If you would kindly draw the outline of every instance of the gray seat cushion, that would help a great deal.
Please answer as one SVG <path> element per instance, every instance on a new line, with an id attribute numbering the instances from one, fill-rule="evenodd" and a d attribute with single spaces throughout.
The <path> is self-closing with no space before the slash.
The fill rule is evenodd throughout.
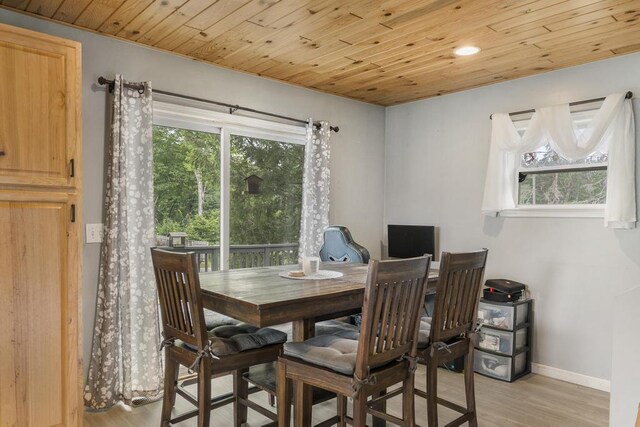
<path id="1" fill-rule="evenodd" d="M 419 330 L 418 344 L 417 348 L 423 349 L 429 346 L 430 340 L 430 334 L 432 318 L 427 316 L 423 316 L 420 321 Z"/>
<path id="2" fill-rule="evenodd" d="M 353 374 L 357 355 L 358 341 L 353 339 L 346 338 L 333 334 L 321 335 L 309 339 L 303 342 L 289 342 L 284 345 L 284 354 L 290 356 L 295 357 L 314 364 L 331 369 L 337 372 L 347 375 Z"/>
<path id="3" fill-rule="evenodd" d="M 242 375 L 252 384 L 254 384 L 262 389 L 266 389 L 275 394 L 276 392 L 276 380 L 277 366 L 275 362 L 270 362 L 250 367 L 249 372 Z M 313 400 L 314 404 L 336 397 L 334 393 L 313 386 Z"/>
<path id="4" fill-rule="evenodd" d="M 241 323 L 233 318 L 227 316 L 210 310 L 204 309 L 204 314 L 206 329 L 209 330 L 213 329 L 219 326 L 226 325 L 231 325 Z"/>
<path id="5" fill-rule="evenodd" d="M 287 338 L 287 342 L 292 340 L 292 327 L 291 323 L 285 323 L 283 324 L 275 325 L 270 328 L 272 328 L 282 332 L 286 334 Z"/>
<path id="6" fill-rule="evenodd" d="M 211 350 L 214 355 L 219 356 L 224 356 L 255 349 L 270 345 L 284 343 L 287 338 L 286 334 L 280 331 L 270 328 L 258 328 L 249 324 L 239 323 L 218 326 L 208 331 L 208 336 L 211 343 Z M 197 349 L 185 342 L 185 346 L 193 350 Z"/>
<path id="7" fill-rule="evenodd" d="M 327 320 L 329 321 L 318 322 L 315 327 L 315 335 L 336 334 L 344 338 L 354 339 L 357 340 L 359 336 L 359 329 L 357 326 L 338 320 Z M 271 327 L 287 334 L 288 341 L 292 341 L 292 327 L 291 323 L 287 323 L 278 325 Z"/>
<path id="8" fill-rule="evenodd" d="M 342 321 L 336 320 L 330 320 L 326 321 L 320 322 L 316 324 L 315 333 L 317 335 L 335 335 L 347 339 L 358 340 L 360 335 L 360 331 L 358 327 L 354 325 Z"/>

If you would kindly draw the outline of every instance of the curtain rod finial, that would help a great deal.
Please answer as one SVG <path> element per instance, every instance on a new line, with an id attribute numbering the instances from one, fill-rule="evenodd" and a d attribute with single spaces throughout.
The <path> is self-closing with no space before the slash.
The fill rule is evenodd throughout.
<path id="1" fill-rule="evenodd" d="M 109 93 L 110 91 L 111 93 L 114 89 L 115 85 L 115 81 L 113 80 L 109 80 L 105 78 L 102 76 L 101 75 L 98 79 L 98 83 L 101 85 L 107 85 Z"/>

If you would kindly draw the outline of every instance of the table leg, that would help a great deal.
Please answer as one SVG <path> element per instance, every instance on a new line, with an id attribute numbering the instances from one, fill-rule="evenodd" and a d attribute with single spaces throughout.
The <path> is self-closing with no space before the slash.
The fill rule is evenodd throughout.
<path id="1" fill-rule="evenodd" d="M 312 388 L 299 382 L 294 381 L 294 425 L 297 427 L 311 427 L 312 402 Z M 314 336 L 315 332 L 315 320 L 311 319 L 303 319 L 292 322 L 292 337 L 293 341 L 303 341 Z"/>

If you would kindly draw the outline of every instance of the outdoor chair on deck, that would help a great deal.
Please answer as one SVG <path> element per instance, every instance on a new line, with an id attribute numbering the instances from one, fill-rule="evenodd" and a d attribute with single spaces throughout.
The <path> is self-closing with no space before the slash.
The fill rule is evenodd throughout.
<path id="1" fill-rule="evenodd" d="M 440 264 L 440 274 L 435 296 L 435 305 L 432 319 L 423 315 L 420 324 L 418 354 L 420 362 L 427 364 L 426 383 L 426 392 L 416 389 L 416 395 L 427 398 L 427 409 L 428 427 L 438 427 L 437 405 L 440 404 L 463 414 L 446 426 L 456 426 L 469 422 L 470 427 L 477 426 L 474 384 L 474 346 L 477 342 L 478 336 L 475 330 L 480 289 L 482 285 L 488 250 L 484 250 L 466 253 L 443 253 Z M 466 401 L 466 408 L 437 397 L 437 369 L 440 364 L 452 361 L 464 356 L 464 374 Z"/>
<path id="2" fill-rule="evenodd" d="M 426 290 L 430 256 L 405 260 L 391 261 L 370 261 L 363 305 L 363 322 L 358 340 L 346 339 L 334 334 L 316 336 L 305 341 L 285 344 L 284 355 L 279 358 L 277 385 L 279 427 L 290 426 L 290 404 L 291 382 L 295 380 L 310 386 L 327 390 L 338 394 L 338 413 L 335 419 L 341 427 L 348 421 L 346 409 L 347 397 L 354 397 L 352 424 L 357 427 L 364 427 L 367 412 L 380 419 L 401 425 L 414 426 L 414 376 L 419 322 Z M 399 394 L 403 396 L 402 419 L 383 412 L 385 400 Z M 402 382 L 402 387 L 386 394 L 386 388 Z M 367 402 L 369 396 L 375 397 Z M 326 425 L 333 420 L 321 424 Z"/>
<path id="3" fill-rule="evenodd" d="M 209 426 L 210 410 L 234 402 L 234 425 L 238 427 L 246 421 L 248 407 L 255 408 L 256 404 L 248 400 L 248 384 L 242 376 L 253 366 L 275 361 L 282 350 L 282 345 L 286 340 L 286 334 L 270 328 L 260 328 L 240 323 L 211 325 L 213 329 L 207 330 L 201 294 L 197 262 L 194 253 L 179 253 L 152 249 L 152 259 L 160 303 L 164 339 L 162 346 L 165 352 L 165 371 L 164 394 L 161 423 L 164 427 L 198 415 L 198 427 Z M 234 386 L 232 395 L 224 395 L 211 399 L 211 378 L 233 373 Z M 180 365 L 197 372 L 198 397 L 177 386 Z M 171 418 L 172 409 L 175 403 L 177 393 L 196 406 L 196 410 Z"/>

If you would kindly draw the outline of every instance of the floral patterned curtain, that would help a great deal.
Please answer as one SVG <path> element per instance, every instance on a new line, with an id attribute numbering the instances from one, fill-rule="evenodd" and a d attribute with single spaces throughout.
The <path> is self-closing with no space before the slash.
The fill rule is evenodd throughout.
<path id="1" fill-rule="evenodd" d="M 330 125 L 326 122 L 320 122 L 321 127 L 317 130 L 310 119 L 307 129 L 307 139 L 305 147 L 305 152 L 303 178 L 303 193 L 300 238 L 299 257 L 306 256 L 318 256 L 323 242 L 323 231 L 329 224 L 330 170 Z"/>
<path id="2" fill-rule="evenodd" d="M 130 405 L 139 399 L 155 399 L 161 395 L 163 374 L 162 359 L 157 347 L 160 340 L 160 331 L 157 294 L 151 264 L 150 247 L 154 245 L 152 103 L 150 83 L 143 83 L 144 91 L 127 88 L 121 75 L 116 75 L 112 96 L 111 131 L 108 152 L 105 204 L 105 239 L 102 245 L 93 342 L 87 381 L 84 394 L 85 406 L 97 409 L 109 408 L 120 401 Z"/>

